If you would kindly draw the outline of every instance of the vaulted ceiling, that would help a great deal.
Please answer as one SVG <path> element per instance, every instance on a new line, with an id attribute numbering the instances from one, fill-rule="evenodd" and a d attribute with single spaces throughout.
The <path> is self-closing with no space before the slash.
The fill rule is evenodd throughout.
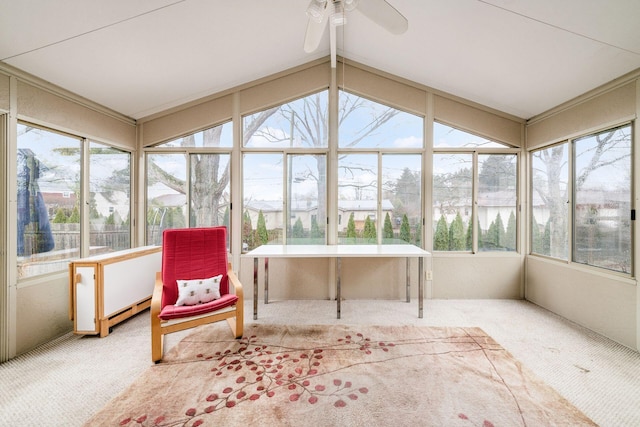
<path id="1" fill-rule="evenodd" d="M 303 44 L 308 19 L 305 13 L 309 0 L 19 0 L 0 0 L 0 61 L 136 119 L 324 57 L 330 54 L 327 30 L 317 51 L 305 54 Z M 640 68 L 640 0 L 387 0 L 409 20 L 409 30 L 399 36 L 391 34 L 358 11 L 347 12 L 347 24 L 337 29 L 337 53 L 342 57 L 525 119 L 530 118 L 600 85 Z"/>

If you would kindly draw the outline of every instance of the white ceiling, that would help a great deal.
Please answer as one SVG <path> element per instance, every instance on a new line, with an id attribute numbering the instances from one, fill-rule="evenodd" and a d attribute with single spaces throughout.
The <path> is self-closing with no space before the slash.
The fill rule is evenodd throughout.
<path id="1" fill-rule="evenodd" d="M 0 0 L 0 60 L 130 117 L 137 119 L 329 55 L 329 38 L 327 30 L 319 50 L 309 55 L 303 50 L 308 0 Z M 392 35 L 356 11 L 349 12 L 347 25 L 338 29 L 338 55 L 378 69 L 526 119 L 640 67 L 640 0 L 387 0 L 409 20 L 409 30 L 401 35 Z"/>

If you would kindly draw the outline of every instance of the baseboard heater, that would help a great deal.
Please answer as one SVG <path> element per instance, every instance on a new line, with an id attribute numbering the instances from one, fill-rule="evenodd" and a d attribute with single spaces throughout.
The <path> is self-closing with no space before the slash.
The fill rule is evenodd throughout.
<path id="1" fill-rule="evenodd" d="M 74 333 L 82 335 L 94 335 L 107 336 L 113 326 L 149 307 L 154 286 L 156 272 L 161 271 L 161 246 L 146 246 L 75 260 L 69 264 L 69 292 L 70 297 L 69 316 L 74 325 Z"/>

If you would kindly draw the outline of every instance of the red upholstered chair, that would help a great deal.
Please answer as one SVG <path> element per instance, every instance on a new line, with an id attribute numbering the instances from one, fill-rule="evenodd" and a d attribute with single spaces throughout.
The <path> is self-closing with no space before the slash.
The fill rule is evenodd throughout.
<path id="1" fill-rule="evenodd" d="M 152 298 L 151 309 L 152 361 L 157 362 L 163 358 L 163 335 L 227 319 L 235 338 L 241 338 L 243 334 L 243 288 L 227 259 L 226 234 L 226 227 L 207 227 L 202 228 L 166 229 L 163 234 L 162 257 L 162 271 L 156 274 L 156 282 Z M 179 298 L 178 281 L 211 278 L 222 274 L 219 286 L 220 298 L 207 302 L 190 305 L 175 305 Z"/>

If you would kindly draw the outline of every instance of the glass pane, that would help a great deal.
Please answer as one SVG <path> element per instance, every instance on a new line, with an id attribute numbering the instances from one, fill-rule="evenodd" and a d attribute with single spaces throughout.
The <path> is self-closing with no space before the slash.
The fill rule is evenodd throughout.
<path id="1" fill-rule="evenodd" d="M 245 154 L 243 160 L 243 229 L 242 233 L 243 251 L 250 250 L 262 245 L 270 243 L 277 244 L 282 244 L 282 232 L 284 224 L 283 217 L 283 154 Z"/>
<path id="2" fill-rule="evenodd" d="M 326 155 L 290 155 L 288 166 L 288 193 L 289 203 L 287 244 L 325 244 L 326 222 Z"/>
<path id="3" fill-rule="evenodd" d="M 382 208 L 383 221 L 382 244 L 391 244 L 408 243 L 422 246 L 421 181 L 421 155 L 411 155 L 391 154 L 382 156 L 382 183 L 383 187 Z"/>
<path id="4" fill-rule="evenodd" d="M 338 163 L 338 240 L 340 244 L 377 244 L 378 178 L 378 156 L 374 154 L 353 154 L 341 156 Z"/>
<path id="5" fill-rule="evenodd" d="M 233 145 L 232 123 L 228 122 L 218 126 L 208 129 L 158 145 L 158 147 L 232 147 Z"/>
<path id="6" fill-rule="evenodd" d="M 248 147 L 273 148 L 287 148 L 291 147 L 302 148 L 323 148 L 328 147 L 328 91 L 323 91 L 291 102 L 286 104 L 243 117 L 243 146 Z"/>
<path id="7" fill-rule="evenodd" d="M 147 244 L 162 245 L 162 233 L 165 228 L 182 228 L 187 227 L 186 214 L 186 155 L 181 153 L 171 154 L 153 154 L 149 153 L 147 159 Z"/>
<path id="8" fill-rule="evenodd" d="M 23 124 L 17 124 L 17 255 L 18 279 L 67 269 L 69 260 L 80 257 L 80 215 L 79 204 L 81 140 Z"/>
<path id="9" fill-rule="evenodd" d="M 568 188 L 567 184 L 568 176 L 568 144 L 565 143 L 532 153 L 531 160 L 532 174 L 532 197 L 531 204 L 532 208 L 531 231 L 531 252 L 566 260 L 568 256 Z"/>
<path id="10" fill-rule="evenodd" d="M 479 251 L 516 251 L 516 233 L 517 175 L 517 155 L 507 154 L 478 155 L 479 177 L 478 175 L 479 186 L 477 206 L 478 206 L 478 220 L 479 224 L 478 247 Z"/>
<path id="11" fill-rule="evenodd" d="M 229 248 L 230 230 L 230 203 L 231 199 L 230 190 L 230 154 L 191 154 L 190 159 L 190 172 L 191 176 L 190 183 L 190 227 L 218 226 L 223 225 L 227 227 L 227 248 Z"/>
<path id="12" fill-rule="evenodd" d="M 340 90 L 339 121 L 339 148 L 392 148 L 396 149 L 411 148 L 423 148 L 423 118 L 357 96 Z"/>
<path id="13" fill-rule="evenodd" d="M 630 219 L 631 201 L 631 126 L 626 126 L 583 138 L 575 141 L 575 243 L 574 261 L 626 273 L 631 273 L 631 223 Z"/>
<path id="14" fill-rule="evenodd" d="M 131 192 L 131 154 L 127 152 L 106 146 L 95 142 L 91 142 L 89 159 L 90 202 L 89 217 L 90 231 L 91 254 L 122 250 L 131 248 L 130 228 Z"/>
<path id="15" fill-rule="evenodd" d="M 433 193 L 432 197 L 433 219 L 433 250 L 438 251 L 471 251 L 473 247 L 472 242 L 472 234 L 473 230 L 471 224 L 473 212 L 472 208 L 473 186 L 473 154 L 433 154 Z"/>
<path id="16" fill-rule="evenodd" d="M 434 147 L 443 148 L 455 147 L 474 148 L 507 148 L 509 145 L 497 142 L 469 133 L 457 129 L 434 121 Z"/>

